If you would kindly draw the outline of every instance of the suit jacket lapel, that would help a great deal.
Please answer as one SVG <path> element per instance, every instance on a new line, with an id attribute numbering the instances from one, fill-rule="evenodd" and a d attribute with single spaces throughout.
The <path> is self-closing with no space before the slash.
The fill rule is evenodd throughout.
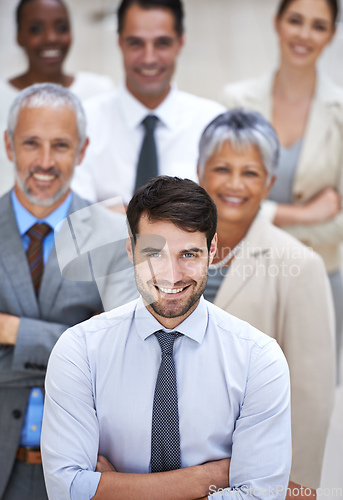
<path id="1" fill-rule="evenodd" d="M 307 186 L 312 184 L 313 175 L 315 175 L 314 169 L 318 152 L 325 147 L 326 142 L 332 126 L 332 113 L 327 109 L 330 105 L 341 101 L 341 94 L 338 94 L 336 86 L 332 84 L 332 82 L 319 72 L 317 75 L 317 85 L 308 120 L 294 181 L 293 194 L 295 201 L 298 199 L 298 195 L 305 191 Z M 272 101 L 275 72 L 272 72 L 256 80 L 255 84 L 250 86 L 247 91 L 245 107 L 254 109 L 262 113 L 263 116 L 271 122 L 272 120 Z"/>
<path id="2" fill-rule="evenodd" d="M 39 316 L 39 311 L 35 293 L 32 282 L 31 276 L 21 238 L 18 229 L 16 220 L 11 201 L 10 193 L 8 193 L 0 199 L 0 213 L 5 214 L 1 217 L 0 228 L 0 257 L 3 263 L 4 271 L 8 274 L 9 278 L 13 285 L 13 289 L 18 300 L 20 307 L 22 316 L 35 317 Z"/>
<path id="3" fill-rule="evenodd" d="M 70 210 L 68 216 L 68 221 L 69 227 L 72 232 L 72 235 L 75 240 L 75 245 L 78 253 L 82 253 L 82 249 L 86 247 L 86 243 L 92 235 L 93 230 L 92 221 L 92 206 L 87 203 L 73 194 L 73 202 Z"/>
<path id="4" fill-rule="evenodd" d="M 260 243 L 259 235 L 261 232 L 261 227 L 265 222 L 261 215 L 257 215 L 244 239 L 242 247 L 234 258 L 230 267 L 219 289 L 214 302 L 217 306 L 223 309 L 227 309 L 229 305 L 235 298 L 239 294 L 244 292 L 246 286 L 255 275 L 259 256 L 269 250 Z"/>
<path id="5" fill-rule="evenodd" d="M 243 106 L 247 109 L 252 109 L 256 110 L 262 114 L 268 121 L 272 122 L 272 95 L 275 75 L 274 71 L 265 75 L 264 75 L 256 81 L 255 85 L 247 90 L 246 101 L 248 102 Z"/>
<path id="6" fill-rule="evenodd" d="M 243 292 L 245 287 L 255 273 L 256 267 L 256 258 L 246 254 L 245 246 L 243 245 L 242 249 L 238 253 L 233 260 L 231 265 L 219 289 L 214 302 L 217 306 L 225 310 L 232 301 L 239 293 Z"/>
<path id="7" fill-rule="evenodd" d="M 326 87 L 326 83 L 319 74 L 316 92 L 312 103 L 307 125 L 304 136 L 304 140 L 294 181 L 294 195 L 296 196 L 298 192 L 303 190 L 304 186 L 311 184 L 312 179 L 315 174 L 314 168 L 316 163 L 316 159 L 318 151 L 325 147 L 325 143 L 332 124 L 331 114 L 328 109 L 328 103 L 322 98 L 330 95 L 330 91 Z"/>

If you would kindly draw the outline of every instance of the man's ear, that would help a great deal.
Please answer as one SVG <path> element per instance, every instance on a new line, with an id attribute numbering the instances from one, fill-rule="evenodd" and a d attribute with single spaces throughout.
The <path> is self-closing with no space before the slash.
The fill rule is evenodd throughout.
<path id="1" fill-rule="evenodd" d="M 178 54 L 180 53 L 183 48 L 185 44 L 185 35 L 183 32 L 179 37 L 179 43 L 178 41 L 179 45 Z"/>
<path id="2" fill-rule="evenodd" d="M 121 35 L 119 33 L 117 40 L 117 44 L 120 49 L 121 50 L 122 50 L 123 42 Z"/>
<path id="3" fill-rule="evenodd" d="M 80 152 L 79 152 L 77 161 L 77 165 L 80 165 L 85 155 L 87 147 L 88 147 L 89 143 L 89 139 L 87 136 L 82 147 L 81 148 Z"/>
<path id="4" fill-rule="evenodd" d="M 209 254 L 209 264 L 211 264 L 212 263 L 217 250 L 218 238 L 217 233 L 216 233 L 213 238 L 211 242 L 211 244 Z"/>
<path id="5" fill-rule="evenodd" d="M 8 159 L 12 162 L 14 162 L 14 153 L 12 147 L 12 146 L 7 130 L 4 133 L 4 137 L 5 147 Z"/>
<path id="6" fill-rule="evenodd" d="M 134 258 L 133 253 L 132 242 L 130 237 L 128 234 L 126 242 L 126 249 L 128 256 L 129 261 L 133 264 L 134 264 Z"/>

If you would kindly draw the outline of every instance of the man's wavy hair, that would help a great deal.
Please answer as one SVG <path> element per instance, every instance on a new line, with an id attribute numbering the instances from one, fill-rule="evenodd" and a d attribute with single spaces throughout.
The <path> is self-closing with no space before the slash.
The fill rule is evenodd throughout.
<path id="1" fill-rule="evenodd" d="M 127 222 L 128 228 L 134 247 L 139 231 L 139 223 L 142 216 L 146 216 L 150 222 L 164 221 L 173 223 L 179 228 L 188 232 L 200 232 L 206 234 L 207 246 L 209 251 L 212 240 L 216 232 L 217 220 L 217 212 L 215 204 L 212 199 L 202 187 L 190 180 L 167 176 L 159 176 L 149 182 L 136 191 L 127 208 Z"/>

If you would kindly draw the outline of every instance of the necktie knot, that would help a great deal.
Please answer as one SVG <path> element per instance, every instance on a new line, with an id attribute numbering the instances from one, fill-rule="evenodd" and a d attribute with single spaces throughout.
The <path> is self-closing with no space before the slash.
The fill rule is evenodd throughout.
<path id="1" fill-rule="evenodd" d="M 49 234 L 52 229 L 51 226 L 45 223 L 35 223 L 27 232 L 31 240 L 43 241 L 45 237 Z"/>
<path id="2" fill-rule="evenodd" d="M 181 336 L 182 336 L 182 334 L 178 332 L 166 332 L 162 330 L 160 330 L 154 333 L 158 340 L 162 353 L 163 354 L 169 355 L 173 355 L 173 348 L 175 339 Z"/>
<path id="3" fill-rule="evenodd" d="M 158 119 L 156 116 L 152 115 L 148 115 L 143 121 L 142 123 L 145 128 L 147 132 L 153 132 L 155 128 Z"/>

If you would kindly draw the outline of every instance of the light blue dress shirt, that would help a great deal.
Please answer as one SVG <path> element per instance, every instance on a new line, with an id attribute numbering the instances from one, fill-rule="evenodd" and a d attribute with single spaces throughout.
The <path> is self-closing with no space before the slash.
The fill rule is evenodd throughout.
<path id="1" fill-rule="evenodd" d="M 47 261 L 54 244 L 54 232 L 57 226 L 68 214 L 73 195 L 70 193 L 62 204 L 53 212 L 43 219 L 38 219 L 25 208 L 19 201 L 13 189 L 11 195 L 13 208 L 20 235 L 26 252 L 30 242 L 30 237 L 25 233 L 36 223 L 41 223 L 45 222 L 51 226 L 53 230 L 46 237 L 43 241 L 43 260 L 45 265 Z M 34 447 L 39 446 L 42 422 L 43 408 L 44 402 L 42 392 L 40 388 L 33 388 L 31 391 L 20 440 L 20 445 Z"/>
<path id="2" fill-rule="evenodd" d="M 152 333 L 164 327 L 147 311 L 141 298 L 122 307 L 95 317 L 68 330 L 59 339 L 53 350 L 49 361 L 46 380 L 46 395 L 41 444 L 46 484 L 49 498 L 64 500 L 89 500 L 95 495 L 101 474 L 95 471 L 98 453 L 105 456 L 119 472 L 146 474 L 150 472 L 152 407 L 156 380 L 161 358 L 161 351 L 157 339 Z M 198 306 L 192 314 L 174 330 L 184 334 L 174 342 L 174 356 L 178 388 L 182 468 L 224 458 L 231 457 L 230 472 L 230 488 L 210 495 L 210 499 L 243 498 L 257 498 L 266 496 L 270 499 L 284 498 L 289 476 L 291 460 L 291 444 L 288 366 L 283 354 L 275 340 L 201 298 Z"/>

